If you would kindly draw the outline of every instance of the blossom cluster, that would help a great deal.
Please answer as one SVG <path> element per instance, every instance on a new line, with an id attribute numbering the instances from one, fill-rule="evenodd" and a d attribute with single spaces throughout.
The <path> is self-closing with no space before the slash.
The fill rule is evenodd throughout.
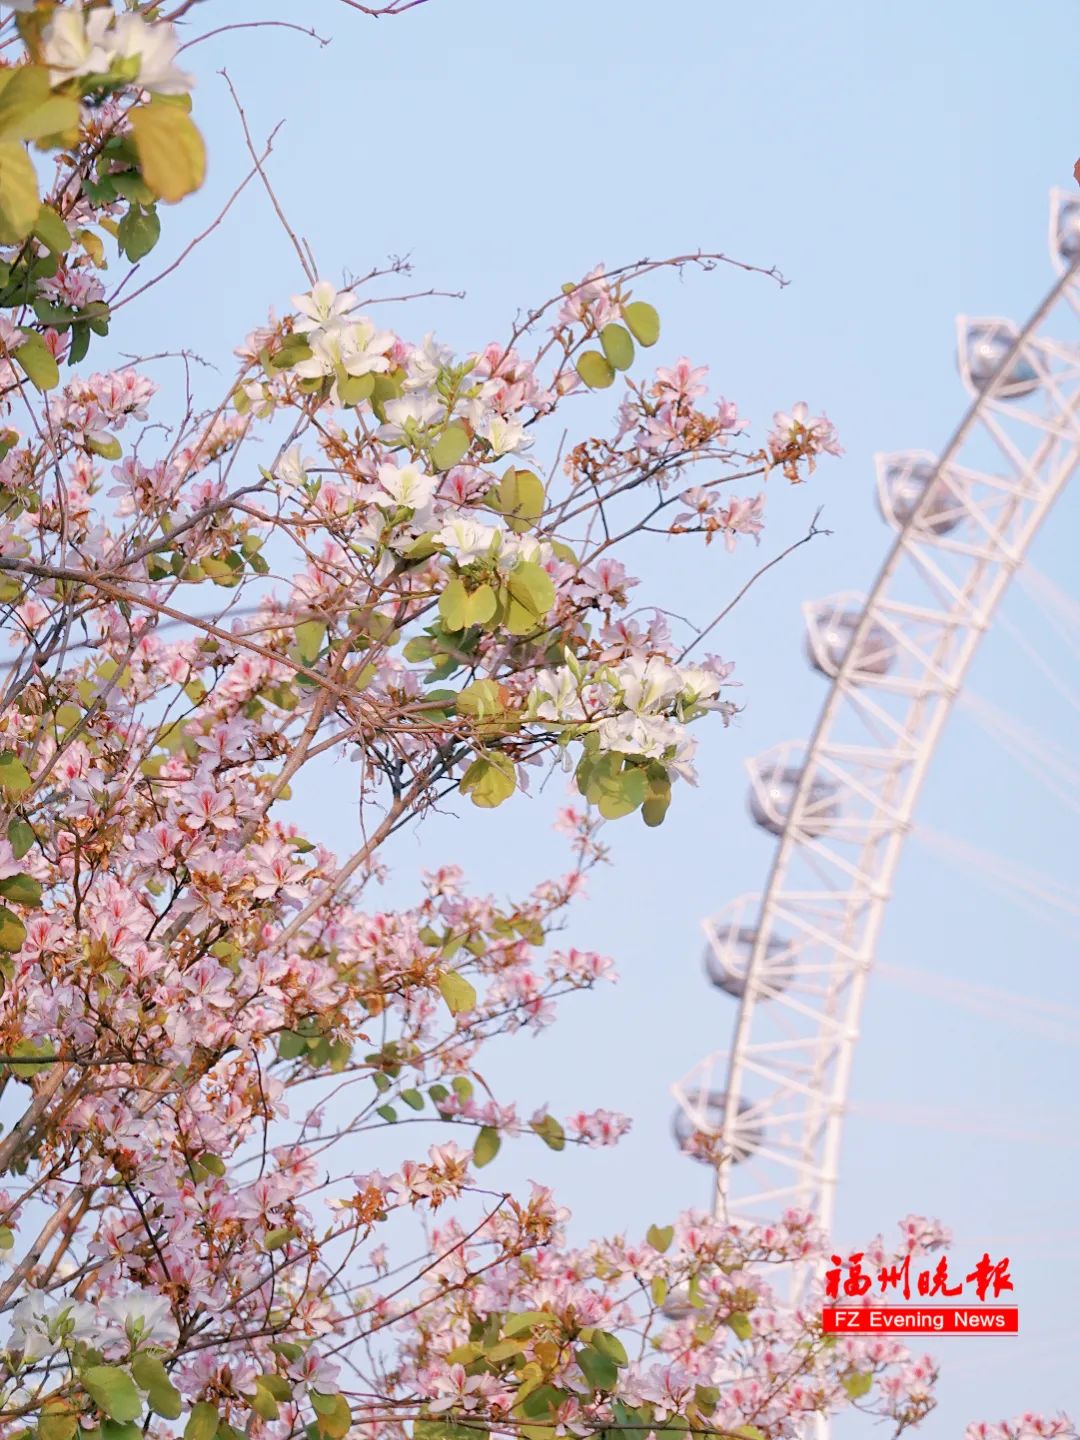
<path id="1" fill-rule="evenodd" d="M 550 1025 L 562 998 L 615 978 L 611 959 L 565 942 L 566 914 L 607 852 L 605 823 L 635 813 L 656 826 L 693 770 L 698 731 L 730 716 L 731 661 L 689 655 L 706 629 L 675 621 L 626 566 L 628 543 L 649 536 L 758 537 L 762 500 L 725 487 L 807 477 L 819 455 L 838 450 L 832 426 L 798 404 L 757 444 L 731 399 L 707 399 L 707 371 L 683 358 L 641 365 L 660 338 L 660 316 L 638 293 L 656 265 L 595 270 L 511 329 L 463 355 L 390 326 L 363 281 L 341 287 L 310 273 L 286 312 L 248 335 L 220 392 L 189 376 L 187 354 L 109 363 L 126 303 L 156 289 L 131 273 L 206 168 L 175 27 L 157 7 L 21 0 L 5 7 L 0 228 L 0 598 L 4 611 L 0 706 L 0 1241 L 0 1432 L 6 1436 L 286 1440 L 305 1427 L 312 1440 L 453 1440 L 459 1421 L 503 1435 L 685 1428 L 777 1440 L 858 1397 L 903 1426 L 931 1407 L 934 1365 L 878 1338 L 825 1340 L 812 1314 L 782 1305 L 767 1275 L 826 1253 L 808 1215 L 743 1229 L 693 1214 L 637 1238 L 570 1245 L 564 1211 L 545 1187 L 511 1196 L 481 1175 L 507 1141 L 560 1150 L 615 1144 L 630 1121 L 602 1105 L 559 1118 L 492 1093 L 483 1073 L 488 1042 Z M 572 855 L 564 872 L 508 899 L 471 891 L 457 865 L 428 869 L 410 906 L 380 903 L 394 836 L 460 798 L 489 810 L 564 765 L 578 792 L 557 818 Z M 339 856 L 282 807 L 328 764 L 359 814 L 353 853 Z M 610 432 L 560 448 L 578 400 L 620 381 Z M 45 194 L 27 147 L 33 143 L 57 162 Z M 937 1233 L 911 1222 L 908 1250 Z"/>

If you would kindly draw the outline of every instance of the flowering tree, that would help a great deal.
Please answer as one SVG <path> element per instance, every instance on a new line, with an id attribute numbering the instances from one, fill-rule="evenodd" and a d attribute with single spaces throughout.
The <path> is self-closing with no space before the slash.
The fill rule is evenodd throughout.
<path id="1" fill-rule="evenodd" d="M 628 538 L 652 532 L 734 541 L 761 531 L 761 498 L 734 491 L 775 471 L 797 482 L 837 443 L 830 423 L 798 404 L 756 445 L 732 402 L 706 402 L 705 370 L 683 359 L 633 379 L 660 322 L 644 294 L 653 263 L 596 271 L 532 311 L 505 337 L 462 357 L 391 331 L 362 309 L 368 276 L 345 290 L 318 278 L 298 241 L 307 282 L 286 315 L 247 337 L 226 391 L 199 402 L 187 381 L 162 399 L 171 428 L 149 422 L 156 386 L 137 368 L 97 371 L 87 359 L 151 283 L 132 276 L 159 239 L 161 212 L 201 185 L 205 160 L 173 26 L 195 8 L 22 0 L 5 6 L 0 84 L 0 489 L 0 592 L 9 644 L 0 700 L 0 1058 L 6 1127 L 0 1140 L 0 1311 L 0 1436 L 105 1440 L 381 1436 L 463 1440 L 479 1435 L 788 1435 L 810 1416 L 853 1403 L 910 1424 L 931 1408 L 934 1369 L 889 1339 L 823 1337 L 815 1313 L 784 1310 L 770 1291 L 769 1270 L 821 1251 L 809 1215 L 744 1229 L 691 1214 L 647 1234 L 570 1249 L 551 1193 L 503 1194 L 479 1175 L 509 1134 L 550 1146 L 611 1144 L 628 1122 L 612 1113 L 523 1117 L 484 1086 L 477 1056 L 490 1037 L 549 1024 L 557 997 L 611 978 L 608 959 L 548 942 L 603 850 L 598 825 L 634 813 L 656 827 L 693 769 L 693 726 L 727 711 L 728 664 L 674 640 L 659 612 L 631 611 L 634 581 L 618 558 Z M 431 870 L 411 910 L 374 913 L 364 899 L 390 838 L 452 792 L 490 809 L 556 764 L 572 772 L 579 801 L 562 812 L 568 870 L 509 905 L 470 892 L 456 867 Z M 278 807 L 320 755 L 355 758 L 363 844 L 344 860 L 279 816 Z M 536 463 L 556 411 L 621 380 L 615 429 Z M 364 1136 L 408 1116 L 436 1127 L 436 1142 L 388 1176 L 365 1164 Z M 932 1249 L 942 1232 L 910 1220 L 898 1253 Z M 1003 1437 L 1073 1433 L 1065 1422 L 1027 1417 Z M 662 263 L 712 268 L 724 257 L 696 254 Z M 421 2 L 365 6 L 367 14 L 400 14 Z"/>

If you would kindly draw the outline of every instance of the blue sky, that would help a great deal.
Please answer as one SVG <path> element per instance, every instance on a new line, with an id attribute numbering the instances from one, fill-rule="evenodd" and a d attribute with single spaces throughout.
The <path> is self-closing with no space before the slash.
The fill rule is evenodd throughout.
<path id="1" fill-rule="evenodd" d="M 797 491 L 773 483 L 762 550 L 702 555 L 659 545 L 639 557 L 651 596 L 701 620 L 715 612 L 761 562 L 801 534 L 819 504 L 832 531 L 775 571 L 726 622 L 715 647 L 736 662 L 746 713 L 705 737 L 699 790 L 682 793 L 661 832 L 627 821 L 609 831 L 617 859 L 575 918 L 572 941 L 614 953 L 625 981 L 617 993 L 581 998 L 548 1036 L 497 1053 L 491 1071 L 503 1091 L 562 1110 L 606 1105 L 633 1113 L 636 1129 L 618 1150 L 558 1156 L 508 1147 L 496 1163 L 498 1181 L 552 1180 L 575 1211 L 577 1234 L 643 1226 L 708 1198 L 708 1176 L 671 1145 L 669 1083 L 730 1035 L 730 1001 L 708 990 L 700 971 L 700 916 L 763 882 L 771 846 L 745 816 L 743 759 L 809 731 L 825 691 L 802 657 L 801 601 L 869 583 L 890 538 L 872 506 L 874 451 L 941 446 L 965 405 L 952 351 L 955 313 L 1026 316 L 1052 279 L 1045 243 L 1047 190 L 1068 180 L 1077 153 L 1075 7 L 1066 0 L 885 4 L 616 0 L 434 0 L 403 19 L 373 23 L 329 0 L 308 0 L 303 19 L 334 41 L 325 48 L 286 29 L 238 30 L 192 50 L 199 118 L 214 140 L 208 188 L 170 223 L 162 257 L 211 218 L 244 171 L 243 143 L 218 67 L 227 66 L 257 138 L 284 117 L 271 168 L 282 203 L 330 278 L 410 252 L 416 289 L 465 290 L 465 300 L 423 300 L 380 316 L 416 336 L 431 328 L 463 350 L 504 335 L 514 313 L 594 265 L 705 248 L 784 270 L 789 287 L 731 270 L 649 284 L 665 323 L 658 360 L 690 354 L 758 426 L 801 397 L 836 420 L 847 452 Z M 1079 1177 L 1075 1049 L 926 999 L 875 976 L 855 1068 L 838 1218 L 841 1241 L 869 1236 L 910 1211 L 936 1214 L 955 1227 L 958 1263 L 989 1247 L 1012 1256 L 1021 1339 L 940 1339 L 941 1404 L 923 1433 L 956 1436 L 967 1419 L 1080 1405 L 1076 1367 L 1080 1234 L 1073 1203 Z M 879 953 L 885 961 L 1080 1005 L 1068 937 L 912 844 L 904 860 Z M 252 190 L 123 336 L 129 351 L 188 343 L 226 369 L 232 345 L 302 284 L 295 257 L 263 198 Z M 920 818 L 935 828 L 1068 880 L 1076 821 L 958 713 L 935 761 Z M 496 816 L 449 816 L 397 844 L 387 904 L 409 897 L 418 869 L 460 859 L 479 885 L 512 892 L 562 862 L 543 803 L 518 802 Z M 1000 628 L 988 636 L 971 677 L 974 690 L 1065 744 L 1075 727 L 1071 711 Z M 356 831 L 351 772 L 328 767 L 294 807 L 344 852 Z M 1068 585 L 1077 496 L 1066 497 L 1032 556 L 1041 571 Z M 195 9 L 191 29 L 298 13 L 282 0 L 236 0 Z M 1056 664 L 1067 665 L 1038 610 L 1014 594 L 1007 615 Z M 881 1105 L 958 1112 L 958 1129 L 880 1119 Z M 612 402 L 592 399 L 599 424 Z"/>

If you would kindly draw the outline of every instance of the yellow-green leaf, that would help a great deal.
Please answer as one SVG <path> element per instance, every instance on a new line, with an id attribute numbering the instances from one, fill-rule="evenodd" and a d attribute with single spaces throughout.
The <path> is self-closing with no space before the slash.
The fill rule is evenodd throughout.
<path id="1" fill-rule="evenodd" d="M 476 625 L 484 624 L 494 616 L 497 608 L 497 600 L 493 588 L 486 582 L 472 591 L 468 590 L 460 576 L 453 576 L 439 597 L 439 615 L 446 630 L 454 632 Z"/>
<path id="2" fill-rule="evenodd" d="M 470 440 L 468 433 L 461 424 L 448 425 L 431 447 L 431 458 L 434 468 L 440 471 L 447 471 L 460 461 L 469 448 Z"/>
<path id="3" fill-rule="evenodd" d="M 33 230 L 34 235 L 54 254 L 63 255 L 71 245 L 72 238 L 67 226 L 55 209 L 47 205 L 41 205 Z"/>
<path id="4" fill-rule="evenodd" d="M 26 937 L 26 930 L 25 926 L 19 917 L 5 906 L 0 906 L 0 951 L 11 953 L 18 951 L 21 947 Z"/>
<path id="5" fill-rule="evenodd" d="M 665 1253 L 672 1243 L 674 1235 L 674 1230 L 673 1226 L 659 1227 L 652 1224 L 646 1234 L 646 1239 L 652 1248 L 661 1253 Z"/>
<path id="6" fill-rule="evenodd" d="M 495 808 L 511 796 L 516 788 L 516 775 L 513 763 L 507 756 L 497 753 L 491 753 L 477 758 L 467 769 L 460 783 L 462 793 L 468 794 L 478 808 Z"/>
<path id="7" fill-rule="evenodd" d="M 451 1013 L 455 1015 L 470 1011 L 475 1008 L 477 1001 L 477 992 L 471 983 L 463 976 L 455 971 L 446 971 L 439 977 L 438 988 Z"/>
<path id="8" fill-rule="evenodd" d="M 19 134 L 19 127 L 32 112 L 49 98 L 51 88 L 48 71 L 42 66 L 26 65 L 5 72 L 0 90 L 0 138 L 13 140 L 28 138 Z"/>
<path id="9" fill-rule="evenodd" d="M 44 1401 L 37 1423 L 37 1432 L 38 1440 L 72 1440 L 79 1427 L 77 1413 L 68 1401 L 52 1395 Z"/>
<path id="10" fill-rule="evenodd" d="M 263 1382 L 263 1378 L 259 1377 L 256 1381 L 256 1388 L 254 1394 L 248 1397 L 251 1407 L 260 1418 L 270 1421 L 278 1419 L 280 1414 L 278 1402 Z"/>
<path id="11" fill-rule="evenodd" d="M 167 202 L 176 202 L 200 187 L 205 177 L 206 157 L 204 142 L 198 130 L 182 108 L 152 99 L 148 104 L 135 107 L 127 113 L 143 179 L 155 194 Z"/>
<path id="12" fill-rule="evenodd" d="M 608 388 L 615 380 L 615 370 L 604 355 L 597 351 L 590 350 L 581 353 L 577 360 L 575 368 L 583 383 L 591 389 L 599 389 Z"/>
<path id="13" fill-rule="evenodd" d="M 656 343 L 660 334 L 660 318 L 655 308 L 645 302 L 635 301 L 622 307 L 622 318 L 633 336 L 640 344 L 647 347 Z"/>
<path id="14" fill-rule="evenodd" d="M 315 1414 L 315 1424 L 319 1434 L 329 1440 L 342 1440 L 351 1426 L 352 1418 L 348 1404 L 343 1395 L 339 1394 L 327 1396 L 313 1390 L 310 1395 Z"/>
<path id="15" fill-rule="evenodd" d="M 18 798 L 30 788 L 33 782 L 26 767 L 13 751 L 8 750 L 0 753 L 0 787 L 8 798 Z"/>
<path id="16" fill-rule="evenodd" d="M 299 654 L 304 664 L 310 664 L 316 660 L 326 639 L 327 629 L 325 622 L 315 619 L 302 622 L 295 627 L 295 635 Z"/>
<path id="17" fill-rule="evenodd" d="M 504 473 L 493 496 L 489 496 L 489 503 L 507 518 L 511 529 L 518 533 L 526 532 L 542 514 L 546 505 L 544 485 L 533 472 L 511 468 Z"/>
<path id="18" fill-rule="evenodd" d="M 17 860 L 21 859 L 30 849 L 34 842 L 34 832 L 31 826 L 24 820 L 17 818 L 11 821 L 8 828 L 8 840 L 12 847 L 13 856 Z"/>
<path id="19" fill-rule="evenodd" d="M 459 692 L 456 703 L 457 713 L 476 719 L 487 719 L 502 712 L 504 707 L 499 685 L 491 679 L 481 679 L 472 683 Z"/>
<path id="20" fill-rule="evenodd" d="M 146 1392 L 149 1406 L 155 1413 L 167 1419 L 175 1419 L 179 1417 L 182 1407 L 182 1398 L 179 1391 L 173 1386 L 162 1361 L 159 1357 L 142 1352 L 134 1356 L 131 1363 L 132 1373 L 138 1386 Z"/>
<path id="21" fill-rule="evenodd" d="M 495 1158 L 501 1146 L 501 1140 L 497 1130 L 492 1127 L 484 1126 L 479 1131 L 473 1150 L 473 1156 L 474 1164 L 479 1168 L 485 1166 Z"/>
<path id="22" fill-rule="evenodd" d="M 32 332 L 25 334 L 25 338 L 12 352 L 13 358 L 34 386 L 41 392 L 47 391 L 59 384 L 60 375 L 56 361 L 41 335 Z"/>
<path id="23" fill-rule="evenodd" d="M 515 635 L 524 635 L 534 630 L 550 611 L 555 601 L 555 588 L 551 578 L 541 566 L 533 562 L 520 562 L 506 580 L 508 600 L 505 624 L 508 631 Z"/>
<path id="24" fill-rule="evenodd" d="M 347 374 L 337 379 L 337 394 L 339 401 L 343 407 L 350 408 L 354 407 L 370 397 L 374 390 L 375 377 L 371 372 L 360 376 L 352 376 Z"/>
<path id="25" fill-rule="evenodd" d="M 633 340 L 627 330 L 619 324 L 612 323 L 605 326 L 600 333 L 600 340 L 604 355 L 610 365 L 616 370 L 627 370 L 632 365 L 635 353 Z"/>
<path id="26" fill-rule="evenodd" d="M 842 1380 L 843 1387 L 852 1400 L 856 1400 L 867 1394 L 873 1388 L 873 1374 L 869 1372 L 858 1372 L 848 1376 Z"/>
<path id="27" fill-rule="evenodd" d="M 219 1412 L 215 1406 L 205 1401 L 199 1401 L 193 1406 L 184 1431 L 184 1440 L 213 1440 L 220 1422 Z"/>
<path id="28" fill-rule="evenodd" d="M 112 1419 L 122 1423 L 140 1418 L 143 1412 L 143 1402 L 130 1375 L 117 1366 L 97 1365 L 84 1370 L 79 1377 L 84 1387 L 97 1407 Z"/>
<path id="29" fill-rule="evenodd" d="M 0 879 L 0 896 L 29 908 L 37 908 L 41 902 L 41 885 L 35 878 L 26 873 L 20 873 Z"/>
<path id="30" fill-rule="evenodd" d="M 3 140 L 0 144 L 0 244 L 18 244 L 28 236 L 33 228 L 40 209 L 35 169 L 28 154 L 20 143 Z"/>

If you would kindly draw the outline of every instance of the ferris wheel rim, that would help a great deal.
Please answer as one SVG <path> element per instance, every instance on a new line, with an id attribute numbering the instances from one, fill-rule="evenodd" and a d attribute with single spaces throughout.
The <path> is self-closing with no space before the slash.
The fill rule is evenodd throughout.
<path id="1" fill-rule="evenodd" d="M 801 842 L 795 818 L 811 787 L 832 726 L 846 695 L 857 681 L 860 650 L 875 624 L 877 607 L 914 537 L 923 535 L 921 523 L 931 504 L 931 491 L 994 402 L 1005 397 L 1003 381 L 1041 325 L 1080 274 L 1080 252 L 1062 270 L 1023 326 L 1011 330 L 1013 338 L 989 377 L 979 386 L 972 384 L 973 398 L 937 459 L 922 494 L 902 525 L 858 608 L 858 622 L 852 626 L 847 648 L 833 674 L 803 752 L 801 775 L 789 803 L 757 909 L 756 936 L 742 979 L 743 987 L 726 1069 L 724 1130 L 732 1130 L 740 1104 L 741 1058 L 754 1005 L 755 981 L 772 929 L 777 900 L 792 858 Z M 950 695 L 925 747 L 914 785 L 913 809 L 956 696 Z M 718 1212 L 726 1214 L 727 1187 L 731 1166 L 730 1160 L 717 1164 L 715 1202 Z M 893 847 L 887 874 L 891 881 L 903 843 L 903 835 Z M 1055 492 L 1026 540 L 1024 552 L 1058 496 Z M 853 1041 L 843 1075 L 842 1103 L 846 1103 Z M 990 613 L 995 613 L 1013 572 L 1009 572 L 999 589 Z M 829 1116 L 826 1123 L 838 1134 L 839 1116 Z M 962 332 L 973 323 L 962 315 L 957 322 Z M 974 645 L 963 668 L 965 678 Z"/>

